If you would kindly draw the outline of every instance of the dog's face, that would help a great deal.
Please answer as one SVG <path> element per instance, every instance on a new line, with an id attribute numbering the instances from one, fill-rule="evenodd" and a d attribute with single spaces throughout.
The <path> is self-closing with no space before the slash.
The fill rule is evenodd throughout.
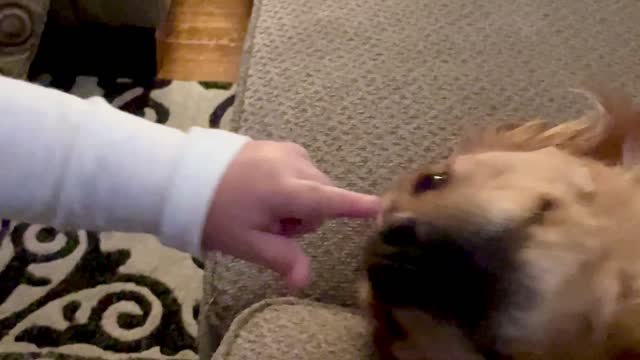
<path id="1" fill-rule="evenodd" d="M 602 111 L 597 123 L 585 118 L 552 129 L 534 121 L 521 127 L 502 128 L 477 143 L 464 147 L 442 164 L 428 165 L 402 177 L 383 195 L 384 209 L 378 220 L 379 229 L 367 246 L 365 255 L 367 303 L 377 324 L 376 343 L 383 356 L 399 359 L 610 359 L 628 355 L 640 347 L 629 345 L 639 340 L 640 323 L 629 325 L 631 317 L 640 321 L 640 310 L 635 307 L 636 276 L 640 275 L 640 242 L 640 201 L 638 176 L 627 168 L 613 165 L 630 153 L 625 123 L 637 114 L 629 109 L 622 111 L 610 105 L 607 125 Z"/>

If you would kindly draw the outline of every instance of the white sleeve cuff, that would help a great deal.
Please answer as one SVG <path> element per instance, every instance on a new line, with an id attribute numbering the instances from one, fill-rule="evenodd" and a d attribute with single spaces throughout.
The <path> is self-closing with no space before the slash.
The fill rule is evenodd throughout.
<path id="1" fill-rule="evenodd" d="M 221 180 L 229 164 L 233 160 L 237 153 L 250 138 L 222 130 L 198 128 L 192 128 L 187 134 L 183 147 L 177 157 L 175 171 L 172 182 L 169 187 L 162 215 L 159 235 L 164 244 L 189 253 L 199 258 L 201 250 L 201 238 L 209 207 Z"/>

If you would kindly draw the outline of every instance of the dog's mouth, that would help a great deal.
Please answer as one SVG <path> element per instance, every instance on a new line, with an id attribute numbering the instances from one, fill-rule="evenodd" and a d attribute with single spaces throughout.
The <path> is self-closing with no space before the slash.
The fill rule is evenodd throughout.
<path id="1" fill-rule="evenodd" d="M 499 234 L 481 230 L 474 231 L 460 227 L 446 227 L 405 218 L 402 222 L 385 226 L 371 239 L 366 254 L 366 271 L 373 296 L 377 301 L 392 307 L 413 308 L 425 312 L 439 320 L 456 326 L 471 338 L 492 339 L 492 334 L 478 334 L 487 331 L 504 304 L 512 294 L 513 276 L 517 271 L 514 260 L 516 256 L 513 244 L 517 243 L 516 234 L 510 231 Z M 492 344 L 477 344 L 484 349 L 493 349 Z M 493 355 L 486 358 L 503 358 Z M 488 355 L 492 350 L 482 351 Z"/>

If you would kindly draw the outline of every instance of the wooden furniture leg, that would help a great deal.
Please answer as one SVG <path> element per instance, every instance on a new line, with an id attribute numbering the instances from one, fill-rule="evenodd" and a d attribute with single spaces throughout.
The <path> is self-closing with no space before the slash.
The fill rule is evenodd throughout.
<path id="1" fill-rule="evenodd" d="M 194 81 L 212 81 L 235 82 L 237 79 L 244 38 L 252 8 L 252 0 L 173 0 L 165 23 L 157 29 L 157 46 L 159 77 L 177 80 Z"/>

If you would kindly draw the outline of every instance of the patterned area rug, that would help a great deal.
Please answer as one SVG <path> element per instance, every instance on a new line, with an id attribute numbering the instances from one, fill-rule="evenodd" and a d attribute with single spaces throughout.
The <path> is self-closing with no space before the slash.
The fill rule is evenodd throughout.
<path id="1" fill-rule="evenodd" d="M 202 264 L 188 255 L 162 245 L 154 237 L 136 234 L 76 232 L 60 232 L 55 229 L 38 225 L 2 220 L 0 234 L 0 358 L 84 358 L 103 359 L 144 358 L 155 359 L 170 358 L 197 359 L 197 327 L 198 305 L 201 294 Z M 114 106 L 152 121 L 182 129 L 194 125 L 216 127 L 230 115 L 233 99 L 233 89 L 223 84 L 170 81 L 145 81 L 126 79 L 77 76 L 72 78 L 57 79 L 44 75 L 33 80 L 43 86 L 54 87 L 82 97 L 103 96 Z"/>

